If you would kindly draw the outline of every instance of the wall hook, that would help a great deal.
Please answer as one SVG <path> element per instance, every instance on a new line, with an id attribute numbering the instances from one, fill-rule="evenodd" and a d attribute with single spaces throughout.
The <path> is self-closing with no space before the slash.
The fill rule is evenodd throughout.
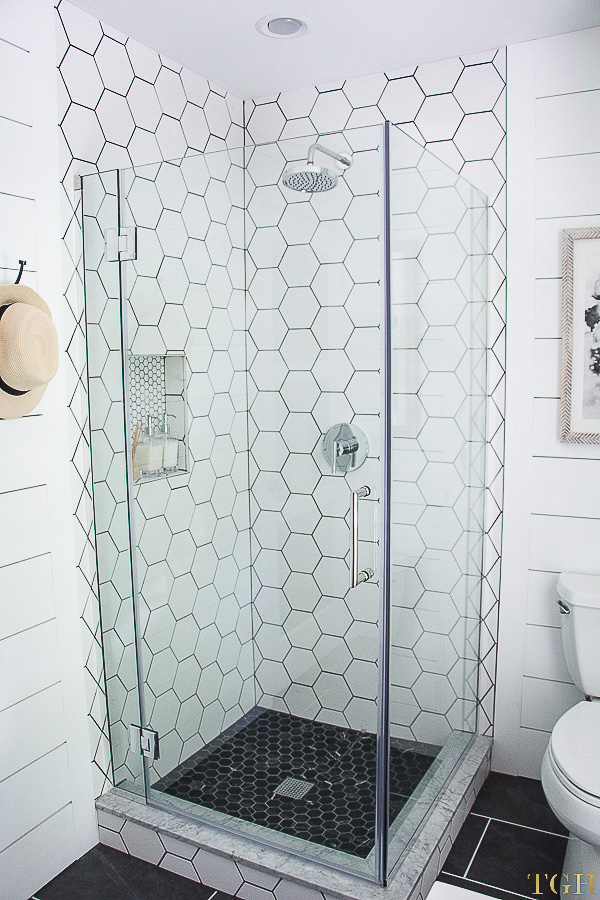
<path id="1" fill-rule="evenodd" d="M 19 284 L 23 273 L 24 267 L 27 263 L 27 261 L 25 260 L 19 260 L 19 267 L 20 265 L 19 271 L 17 277 L 15 281 L 15 284 Z"/>

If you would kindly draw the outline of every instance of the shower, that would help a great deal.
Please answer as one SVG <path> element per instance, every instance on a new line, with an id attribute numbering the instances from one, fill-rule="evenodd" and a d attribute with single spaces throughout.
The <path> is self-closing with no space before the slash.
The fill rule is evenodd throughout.
<path id="1" fill-rule="evenodd" d="M 298 163 L 287 168 L 282 177 L 282 183 L 290 189 L 302 192 L 313 193 L 331 190 L 337 185 L 339 174 L 330 168 L 319 166 L 314 162 L 314 157 L 317 150 L 338 162 L 346 169 L 352 165 L 352 158 L 346 154 L 340 154 L 315 141 L 309 148 L 306 163 Z"/>
<path id="2" fill-rule="evenodd" d="M 83 178 L 84 265 L 93 491 L 100 606 L 114 786 L 134 803 L 227 833 L 253 847 L 382 884 L 394 874 L 433 808 L 438 820 L 463 796 L 451 781 L 487 738 L 477 738 L 486 404 L 486 200 L 476 189 L 397 127 L 386 124 L 315 136 L 219 150 Z M 119 227 L 132 235 L 131 253 L 112 253 L 103 233 Z M 318 152 L 332 159 L 332 169 L 314 162 Z"/>

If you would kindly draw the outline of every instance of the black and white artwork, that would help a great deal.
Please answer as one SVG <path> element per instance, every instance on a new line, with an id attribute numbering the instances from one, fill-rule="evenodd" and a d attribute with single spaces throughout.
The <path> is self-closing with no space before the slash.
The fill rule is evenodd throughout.
<path id="1" fill-rule="evenodd" d="M 584 311 L 585 324 L 584 341 L 584 353 L 586 364 L 584 368 L 583 403 L 583 414 L 585 419 L 600 419 L 600 413 L 600 278 L 600 272 L 598 272 L 598 278 L 594 279 L 594 286 L 589 296 L 595 302 Z"/>
<path id="2" fill-rule="evenodd" d="M 600 443 L 600 229 L 596 228 L 567 229 L 563 233 L 562 337 L 562 351 L 560 437 L 562 441 L 578 443 Z"/>

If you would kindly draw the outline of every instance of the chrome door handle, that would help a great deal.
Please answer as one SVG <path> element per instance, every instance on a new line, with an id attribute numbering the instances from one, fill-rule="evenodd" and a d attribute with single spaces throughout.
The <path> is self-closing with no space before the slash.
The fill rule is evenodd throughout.
<path id="1" fill-rule="evenodd" d="M 369 580 L 374 574 L 372 569 L 367 568 L 359 572 L 358 565 L 358 501 L 369 496 L 371 492 L 369 486 L 364 486 L 350 493 L 350 556 L 349 560 L 350 576 L 350 588 L 354 588 L 359 584 Z"/>

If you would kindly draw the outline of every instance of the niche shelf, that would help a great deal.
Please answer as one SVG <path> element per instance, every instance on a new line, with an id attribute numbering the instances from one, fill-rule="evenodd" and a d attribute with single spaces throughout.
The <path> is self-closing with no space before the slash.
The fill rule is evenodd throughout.
<path id="1" fill-rule="evenodd" d="M 170 430 L 170 437 L 178 441 L 177 467 L 176 471 L 161 471 L 156 474 L 140 476 L 134 461 L 134 480 L 136 484 L 143 482 L 172 476 L 189 471 L 188 462 L 188 441 L 186 391 L 186 360 L 184 354 L 167 353 L 163 355 L 155 354 L 128 354 L 129 407 L 129 419 L 131 427 L 132 444 L 137 426 L 146 427 L 148 416 L 152 416 L 157 426 L 167 414 Z"/>

